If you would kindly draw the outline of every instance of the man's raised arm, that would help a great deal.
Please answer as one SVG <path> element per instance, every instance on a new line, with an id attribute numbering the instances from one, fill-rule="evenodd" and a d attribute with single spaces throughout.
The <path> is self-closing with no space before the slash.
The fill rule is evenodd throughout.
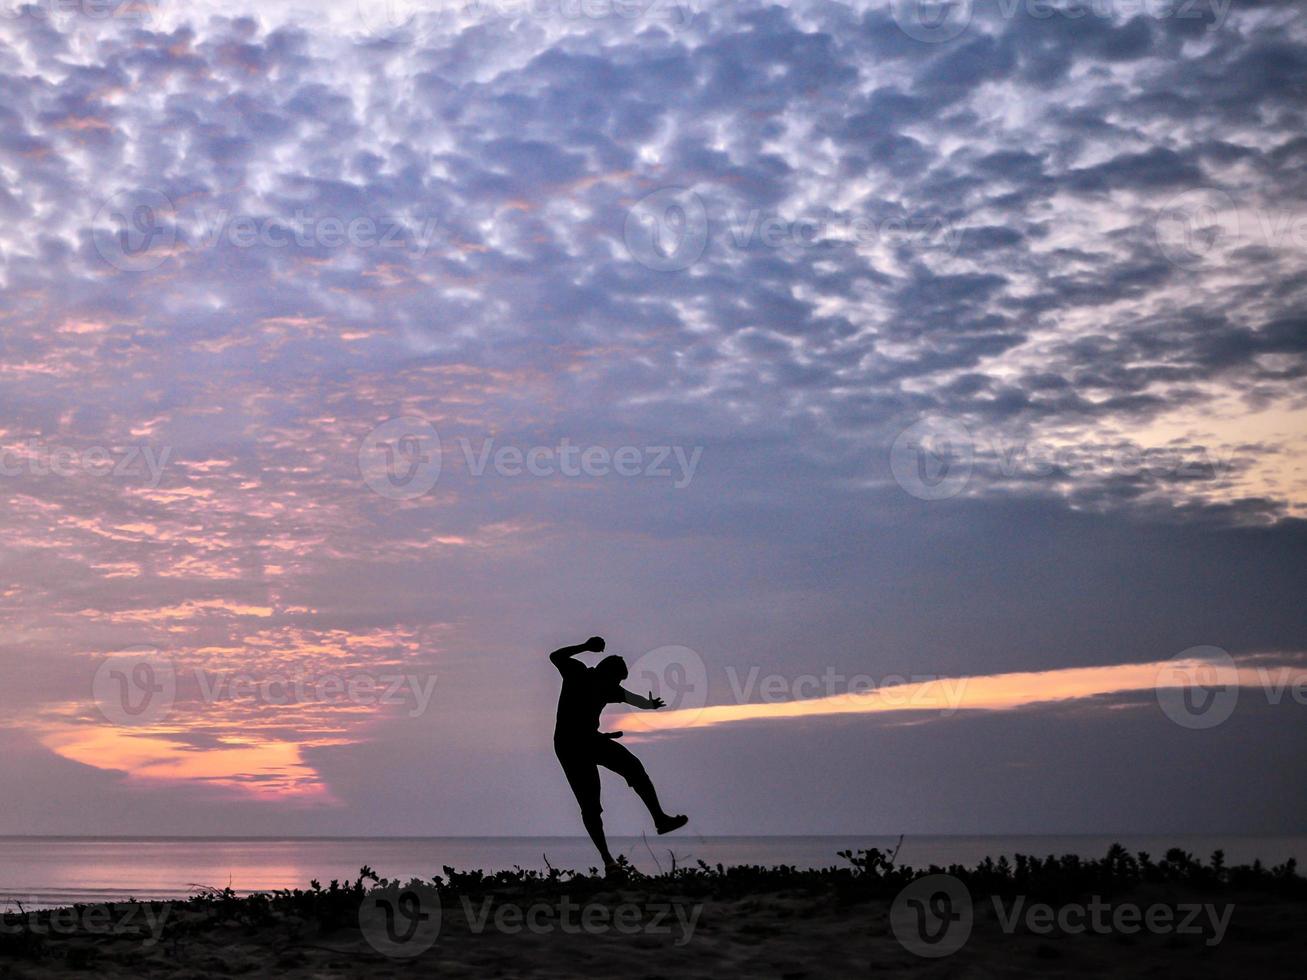
<path id="1" fill-rule="evenodd" d="M 602 652 L 605 648 L 605 642 L 602 637 L 592 636 L 585 643 L 577 645 L 560 648 L 550 654 L 549 658 L 555 666 L 561 669 L 564 662 L 579 654 L 587 652 Z"/>

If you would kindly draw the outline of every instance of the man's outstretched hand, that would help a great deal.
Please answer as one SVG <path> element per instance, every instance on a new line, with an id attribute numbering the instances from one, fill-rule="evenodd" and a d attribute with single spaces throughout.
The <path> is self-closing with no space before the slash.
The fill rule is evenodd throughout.
<path id="1" fill-rule="evenodd" d="M 653 696 L 653 695 L 651 690 L 648 695 L 649 707 L 650 710 L 655 710 L 665 706 L 664 700 Z"/>
<path id="2" fill-rule="evenodd" d="M 604 639 L 599 636 L 592 636 L 584 643 L 584 649 L 594 652 L 600 652 L 604 651 L 606 645 Z"/>

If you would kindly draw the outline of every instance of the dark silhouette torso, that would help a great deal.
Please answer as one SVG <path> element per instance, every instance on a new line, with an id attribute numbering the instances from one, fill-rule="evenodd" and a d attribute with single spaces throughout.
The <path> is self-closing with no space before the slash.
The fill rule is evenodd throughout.
<path id="1" fill-rule="evenodd" d="M 604 680 L 598 672 L 574 660 L 568 660 L 558 666 L 563 680 L 558 702 L 554 741 L 586 740 L 594 737 L 599 729 L 600 715 L 605 705 L 622 702 L 622 691 L 619 684 Z"/>

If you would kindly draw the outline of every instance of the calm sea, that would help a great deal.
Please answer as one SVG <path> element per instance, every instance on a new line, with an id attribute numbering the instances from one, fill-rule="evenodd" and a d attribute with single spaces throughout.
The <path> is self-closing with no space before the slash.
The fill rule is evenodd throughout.
<path id="1" fill-rule="evenodd" d="M 112 900 L 186 897 L 202 887 L 231 887 L 240 893 L 305 886 L 311 880 L 352 879 L 365 863 L 387 878 L 431 877 L 447 865 L 461 869 L 546 868 L 546 860 L 556 868 L 586 869 L 596 863 L 589 840 L 569 837 L 521 838 L 490 837 L 404 838 L 147 838 L 0 837 L 0 909 L 35 908 Z M 1114 841 L 1159 857 L 1176 845 L 1206 859 L 1217 847 L 1225 850 L 1227 863 L 1243 863 L 1258 859 L 1269 864 L 1307 857 L 1307 837 L 1113 836 L 905 837 L 899 850 L 898 863 L 916 866 L 974 863 L 985 856 L 1070 853 L 1100 858 Z M 672 851 L 678 863 L 789 864 L 805 867 L 844 866 L 839 850 L 876 847 L 893 852 L 898 838 L 867 836 L 770 837 L 678 837 L 670 839 L 610 838 L 610 846 L 647 872 L 670 868 Z"/>

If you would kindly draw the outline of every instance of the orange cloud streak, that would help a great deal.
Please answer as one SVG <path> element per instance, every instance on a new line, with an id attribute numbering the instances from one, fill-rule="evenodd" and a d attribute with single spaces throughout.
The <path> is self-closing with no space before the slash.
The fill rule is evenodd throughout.
<path id="1" fill-rule="evenodd" d="M 632 733 L 653 733 L 686 728 L 701 728 L 746 721 L 776 721 L 847 714 L 873 714 L 889 712 L 934 712 L 944 717 L 960 710 L 1010 710 L 1036 704 L 1090 698 L 1108 694 L 1154 690 L 1162 686 L 1175 686 L 1174 677 L 1200 672 L 1207 664 L 1198 660 L 1168 660 L 1157 662 L 937 679 L 882 687 L 863 692 L 780 702 L 723 704 L 661 712 L 633 713 L 622 717 L 622 727 Z M 1271 671 L 1242 666 L 1222 680 L 1242 686 L 1276 690 L 1307 682 L 1307 667 L 1283 667 Z"/>
<path id="2" fill-rule="evenodd" d="M 156 735 L 140 734 L 111 725 L 57 728 L 41 737 L 42 744 L 63 757 L 92 767 L 126 772 L 131 780 L 196 781 L 231 789 L 256 798 L 332 801 L 331 793 L 313 769 L 302 760 L 300 743 L 262 739 L 229 740 L 224 746 L 199 748 Z"/>

